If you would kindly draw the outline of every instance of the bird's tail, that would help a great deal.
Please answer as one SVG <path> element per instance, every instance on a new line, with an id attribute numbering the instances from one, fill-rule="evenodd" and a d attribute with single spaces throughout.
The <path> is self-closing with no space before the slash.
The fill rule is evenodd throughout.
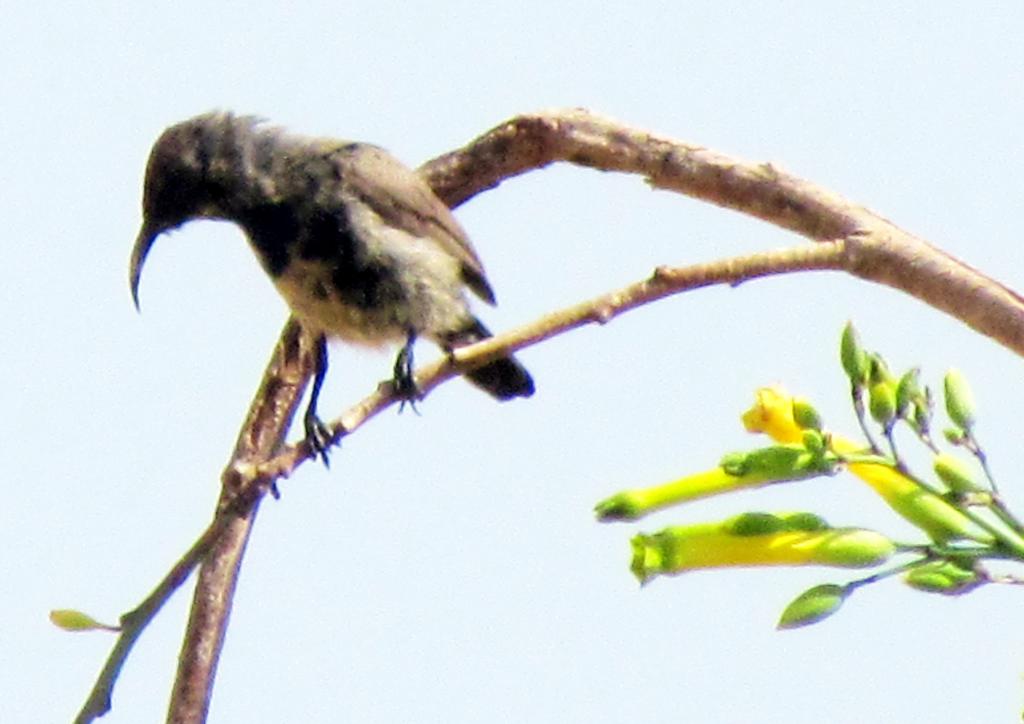
<path id="1" fill-rule="evenodd" d="M 514 357 L 510 356 L 493 361 L 466 373 L 465 377 L 473 384 L 499 400 L 503 401 L 518 397 L 530 397 L 535 391 L 533 379 L 527 370 Z M 468 345 L 492 336 L 488 329 L 477 319 L 472 318 L 465 329 L 450 333 L 442 340 L 442 345 L 448 350 Z"/>

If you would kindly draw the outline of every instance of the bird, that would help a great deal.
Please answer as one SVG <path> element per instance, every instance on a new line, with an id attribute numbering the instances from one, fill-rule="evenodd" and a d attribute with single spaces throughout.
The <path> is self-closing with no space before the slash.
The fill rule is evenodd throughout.
<path id="1" fill-rule="evenodd" d="M 145 170 L 141 226 L 131 254 L 129 281 L 134 305 L 139 309 L 139 285 L 145 260 L 158 237 L 195 219 L 225 220 L 240 227 L 261 265 L 313 343 L 314 363 L 312 391 L 303 419 L 306 438 L 314 455 L 328 463 L 329 432 L 316 413 L 318 399 L 328 367 L 328 339 L 375 347 L 399 344 L 391 378 L 396 394 L 406 402 L 419 399 L 413 376 L 413 346 L 418 337 L 428 338 L 447 352 L 492 336 L 470 309 L 467 290 L 492 306 L 497 301 L 482 264 L 463 227 L 423 178 L 381 147 L 372 144 L 289 133 L 254 116 L 214 110 L 172 125 L 162 132 L 151 149 Z M 500 401 L 530 396 L 536 391 L 530 373 L 511 354 L 464 373 L 469 381 Z"/>

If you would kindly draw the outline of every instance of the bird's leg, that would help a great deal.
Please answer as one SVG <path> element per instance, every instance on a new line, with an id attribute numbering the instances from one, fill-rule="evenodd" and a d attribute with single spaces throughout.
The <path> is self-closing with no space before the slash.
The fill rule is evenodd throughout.
<path id="1" fill-rule="evenodd" d="M 406 403 L 416 412 L 415 403 L 419 398 L 419 392 L 415 382 L 413 368 L 414 368 L 413 349 L 416 338 L 416 333 L 410 330 L 407 335 L 406 343 L 399 352 L 396 358 L 393 370 L 393 386 L 396 394 L 401 400 L 399 411 L 403 410 Z"/>
<path id="2" fill-rule="evenodd" d="M 316 411 L 319 396 L 328 366 L 328 355 L 326 337 L 321 333 L 314 342 L 314 369 L 313 382 L 309 401 L 303 418 L 306 440 L 315 457 L 320 456 L 325 466 L 329 468 L 329 461 L 327 451 L 330 445 L 330 431 L 319 418 Z"/>

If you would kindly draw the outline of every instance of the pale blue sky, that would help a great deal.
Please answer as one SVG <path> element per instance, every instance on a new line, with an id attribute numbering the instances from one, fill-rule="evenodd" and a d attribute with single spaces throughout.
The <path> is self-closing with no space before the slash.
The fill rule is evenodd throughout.
<path id="1" fill-rule="evenodd" d="M 413 165 L 458 145 L 513 114 L 553 106 L 584 106 L 640 126 L 792 171 L 839 191 L 1021 289 L 1024 283 L 1020 233 L 1024 8 L 1018 3 L 905 3 L 633 3 L 607 8 L 584 2 L 295 3 L 57 3 L 43 0 L 0 9 L 2 208 L 0 318 L 5 494 L 0 516 L 1 719 L 13 722 L 67 722 L 79 708 L 113 641 L 104 634 L 63 634 L 45 620 L 49 608 L 73 606 L 110 620 L 137 603 L 207 523 L 238 426 L 287 312 L 236 230 L 224 224 L 197 223 L 157 243 L 142 284 L 143 315 L 134 312 L 127 285 L 128 254 L 138 226 L 142 171 L 150 145 L 164 126 L 214 107 L 259 114 L 294 130 L 377 142 Z M 836 524 L 866 524 L 908 539 L 914 534 L 856 482 L 844 477 L 694 505 L 630 527 L 595 524 L 593 502 L 623 487 L 652 484 L 714 463 L 725 450 L 752 445 L 737 420 L 759 385 L 780 381 L 817 400 L 832 427 L 853 430 L 835 352 L 840 327 L 850 316 L 898 368 L 919 362 L 933 381 L 952 363 L 967 372 L 983 408 L 982 433 L 1011 504 L 1024 505 L 1020 467 L 1021 360 L 910 298 L 835 275 L 817 274 L 692 293 L 522 353 L 538 384 L 535 398 L 500 406 L 460 381 L 441 388 L 421 406 L 422 416 L 386 414 L 346 441 L 329 472 L 308 465 L 282 485 L 283 500 L 264 504 L 246 561 L 210 718 L 210 722 L 945 722 L 1017 720 L 1024 701 L 1024 653 L 1019 590 L 983 590 L 957 601 L 919 595 L 893 582 L 862 591 L 833 620 L 806 630 L 778 634 L 773 626 L 785 602 L 813 583 L 848 580 L 841 571 L 704 572 L 638 587 L 627 569 L 631 533 L 753 510 L 815 509 Z M 642 277 L 657 264 L 679 264 L 797 243 L 794 237 L 730 212 L 650 189 L 638 179 L 558 166 L 508 182 L 457 211 L 484 261 L 501 306 L 479 311 L 490 327 L 502 329 Z M 191 590 L 181 591 L 139 643 L 115 692 L 111 723 L 162 721 Z M 359 398 L 389 372 L 391 357 L 336 347 L 321 409 L 326 415 Z"/>

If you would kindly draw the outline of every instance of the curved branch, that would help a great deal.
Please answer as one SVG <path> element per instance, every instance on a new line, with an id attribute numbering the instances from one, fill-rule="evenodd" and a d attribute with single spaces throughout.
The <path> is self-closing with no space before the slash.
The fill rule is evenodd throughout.
<path id="1" fill-rule="evenodd" d="M 581 109 L 561 109 L 515 117 L 490 130 L 466 146 L 427 163 L 420 169 L 441 197 L 454 206 L 512 176 L 559 161 L 596 168 L 642 175 L 655 188 L 670 190 L 751 215 L 819 242 L 845 238 L 851 246 L 844 269 L 855 276 L 902 290 L 955 317 L 1024 356 L 1024 297 L 872 212 L 814 184 L 791 175 L 771 164 L 747 162 L 694 145 L 637 129 Z"/>

